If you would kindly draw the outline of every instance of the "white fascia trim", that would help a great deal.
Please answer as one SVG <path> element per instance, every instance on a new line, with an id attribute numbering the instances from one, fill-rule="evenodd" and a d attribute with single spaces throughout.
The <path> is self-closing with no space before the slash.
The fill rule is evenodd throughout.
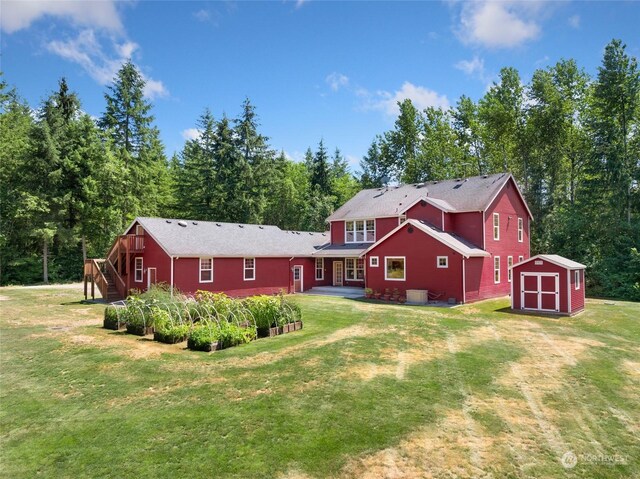
<path id="1" fill-rule="evenodd" d="M 548 258 L 543 254 L 539 254 L 529 258 L 522 261 L 517 264 L 513 265 L 513 267 L 519 266 L 527 263 L 533 260 L 540 259 L 548 262 L 565 269 L 572 270 L 577 270 L 586 269 L 586 266 L 579 263 L 576 263 L 578 266 L 571 267 L 567 265 L 552 260 Z"/>
<path id="2" fill-rule="evenodd" d="M 361 256 L 364 256 L 388 238 L 407 225 L 413 225 L 421 231 L 430 236 L 464 257 L 487 257 L 491 255 L 487 252 L 483 250 L 483 254 L 470 254 L 445 241 L 432 233 L 430 229 L 426 228 L 419 222 L 413 219 L 407 219 L 405 222 L 394 229 L 363 252 Z"/>
<path id="3" fill-rule="evenodd" d="M 533 219 L 533 216 L 515 180 L 510 172 L 502 185 L 484 208 L 484 211 L 488 210 L 510 179 L 513 180 L 513 183 L 518 194 L 525 207 L 526 210 L 529 215 L 530 219 Z"/>
<path id="4" fill-rule="evenodd" d="M 399 212 L 399 214 L 404 214 L 410 209 L 421 201 L 424 201 L 440 210 L 440 211 L 450 213 L 456 213 L 460 211 L 444 207 L 426 196 L 421 196 L 413 202 Z"/>

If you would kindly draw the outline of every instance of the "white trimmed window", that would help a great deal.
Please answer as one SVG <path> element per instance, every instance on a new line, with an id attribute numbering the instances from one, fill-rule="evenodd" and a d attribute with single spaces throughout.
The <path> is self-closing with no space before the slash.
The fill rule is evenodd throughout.
<path id="1" fill-rule="evenodd" d="M 244 280 L 247 281 L 255 280 L 255 258 L 244 258 Z"/>
<path id="2" fill-rule="evenodd" d="M 345 242 L 348 243 L 375 242 L 375 220 L 356 220 L 354 221 L 345 221 Z"/>
<path id="3" fill-rule="evenodd" d="M 575 270 L 574 273 L 574 277 L 575 289 L 578 290 L 580 289 L 580 278 L 581 280 L 580 270 Z"/>
<path id="4" fill-rule="evenodd" d="M 379 257 L 377 256 L 372 256 L 368 259 L 370 259 L 370 267 L 378 267 L 379 265 Z"/>
<path id="5" fill-rule="evenodd" d="M 406 215 L 407 214 L 402 214 L 399 218 L 399 224 L 401 224 L 405 222 L 407 218 Z"/>
<path id="6" fill-rule="evenodd" d="M 134 281 L 137 282 L 142 282 L 143 280 L 143 258 L 141 257 L 136 257 L 135 259 L 134 276 Z"/>
<path id="7" fill-rule="evenodd" d="M 513 256 L 509 256 L 507 257 L 508 269 L 508 282 L 511 282 L 512 280 L 512 272 L 513 260 Z"/>
<path id="8" fill-rule="evenodd" d="M 448 268 L 448 256 L 437 256 L 437 268 Z"/>
<path id="9" fill-rule="evenodd" d="M 519 263 L 523 261 L 524 260 L 524 256 L 523 255 L 519 255 L 518 257 L 518 261 Z"/>
<path id="10" fill-rule="evenodd" d="M 493 239 L 495 240 L 499 240 L 500 238 L 500 220 L 499 213 L 493 213 Z"/>
<path id="11" fill-rule="evenodd" d="M 213 258 L 199 258 L 199 283 L 208 283 L 213 282 Z"/>
<path id="12" fill-rule="evenodd" d="M 498 284 L 499 282 L 500 284 L 500 257 L 495 255 L 494 260 L 494 283 Z"/>
<path id="13" fill-rule="evenodd" d="M 519 242 L 523 242 L 523 218 L 518 217 L 518 240 Z"/>
<path id="14" fill-rule="evenodd" d="M 396 281 L 405 281 L 406 275 L 406 268 L 405 270 L 406 262 L 405 257 L 385 257 L 385 280 Z"/>
<path id="15" fill-rule="evenodd" d="M 316 258 L 315 261 L 315 279 L 318 280 L 323 280 L 324 278 L 324 258 Z"/>
<path id="16" fill-rule="evenodd" d="M 345 258 L 345 279 L 353 281 L 360 281 L 364 280 L 364 259 L 360 258 Z"/>

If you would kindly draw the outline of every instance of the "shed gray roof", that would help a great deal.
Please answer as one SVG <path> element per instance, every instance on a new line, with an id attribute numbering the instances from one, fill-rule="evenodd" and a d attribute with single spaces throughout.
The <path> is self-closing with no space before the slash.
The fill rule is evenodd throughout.
<path id="1" fill-rule="evenodd" d="M 536 259 L 548 261 L 549 262 L 568 269 L 584 269 L 587 267 L 582 264 L 556 254 L 539 254 L 521 262 L 513 267 L 523 264 L 528 263 Z"/>
<path id="2" fill-rule="evenodd" d="M 443 209 L 459 212 L 470 211 L 482 211 L 486 209 L 491 201 L 512 175 L 505 173 L 471 177 L 460 180 L 448 180 L 363 190 L 358 193 L 350 200 L 338 209 L 329 217 L 328 221 L 396 216 L 400 215 L 407 207 L 421 199 L 428 198 Z"/>
<path id="3" fill-rule="evenodd" d="M 222 257 L 278 257 L 309 256 L 317 250 L 328 243 L 329 237 L 327 233 L 286 231 L 275 226 L 186 220 L 142 217 L 135 219 L 165 250 L 169 255 L 187 257 L 207 256 Z"/>

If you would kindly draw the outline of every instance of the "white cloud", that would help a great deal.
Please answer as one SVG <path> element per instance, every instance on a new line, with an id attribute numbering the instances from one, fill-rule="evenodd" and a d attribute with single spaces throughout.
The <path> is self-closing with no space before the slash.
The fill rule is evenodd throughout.
<path id="1" fill-rule="evenodd" d="M 457 33 L 462 42 L 477 44 L 492 48 L 508 48 L 515 47 L 527 41 L 535 39 L 540 35 L 541 29 L 535 18 L 542 5 L 537 2 L 485 1 L 463 3 L 460 17 L 460 23 Z"/>
<path id="2" fill-rule="evenodd" d="M 138 48 L 137 44 L 129 41 L 122 43 L 112 42 L 114 55 L 110 55 L 104 52 L 103 48 L 92 29 L 85 29 L 79 33 L 75 39 L 50 41 L 46 46 L 48 50 L 64 59 L 78 64 L 99 84 L 104 85 L 111 82 L 124 62 L 129 59 Z M 143 78 L 146 83 L 144 93 L 149 98 L 168 96 L 169 92 L 161 81 L 149 77 L 142 73 Z"/>
<path id="3" fill-rule="evenodd" d="M 441 95 L 433 90 L 420 86 L 415 85 L 407 81 L 405 81 L 400 89 L 392 93 L 387 91 L 378 91 L 373 93 L 361 88 L 356 91 L 356 95 L 364 100 L 364 109 L 380 110 L 390 116 L 397 116 L 399 112 L 398 102 L 401 102 L 406 99 L 410 99 L 415 107 L 420 110 L 430 107 L 447 109 L 450 105 L 449 101 L 446 95 Z"/>
<path id="4" fill-rule="evenodd" d="M 334 72 L 326 77 L 325 81 L 330 87 L 334 91 L 338 91 L 342 87 L 348 86 L 349 82 L 349 78 L 343 74 L 336 72 Z"/>
<path id="5" fill-rule="evenodd" d="M 483 76 L 485 71 L 484 64 L 484 60 L 480 58 L 476 55 L 470 60 L 462 60 L 453 65 L 458 69 L 462 71 L 466 74 L 470 76 L 475 75 Z"/>
<path id="6" fill-rule="evenodd" d="M 186 140 L 194 140 L 200 138 L 200 137 L 202 133 L 200 129 L 194 128 L 190 128 L 182 131 L 182 137 Z"/>
<path id="7" fill-rule="evenodd" d="M 211 15 L 209 11 L 204 9 L 202 9 L 194 13 L 194 17 L 200 21 L 205 22 L 209 20 Z"/>
<path id="8" fill-rule="evenodd" d="M 302 7 L 304 4 L 308 2 L 308 0 L 296 0 L 295 4 L 295 8 L 297 9 Z"/>
<path id="9" fill-rule="evenodd" d="M 576 14 L 568 18 L 568 22 L 571 27 L 577 30 L 580 26 L 581 20 L 581 16 Z"/>
<path id="10" fill-rule="evenodd" d="M 122 31 L 122 24 L 115 0 L 96 1 L 91 3 L 76 1 L 9 0 L 2 0 L 2 15 L 0 15 L 0 26 L 3 31 L 10 34 L 29 27 L 32 23 L 45 16 L 65 18 L 79 25 L 105 29 L 111 31 Z"/>

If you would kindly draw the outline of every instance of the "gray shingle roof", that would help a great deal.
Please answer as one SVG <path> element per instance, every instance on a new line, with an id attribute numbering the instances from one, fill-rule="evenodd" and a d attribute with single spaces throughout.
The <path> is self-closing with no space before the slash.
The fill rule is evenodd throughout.
<path id="1" fill-rule="evenodd" d="M 354 243 L 352 244 L 344 244 L 328 245 L 325 247 L 316 251 L 313 255 L 323 257 L 358 257 L 373 243 Z"/>
<path id="2" fill-rule="evenodd" d="M 446 210 L 450 209 L 457 212 L 470 211 L 481 211 L 488 207 L 489 203 L 512 175 L 505 173 L 472 177 L 461 180 L 449 180 L 387 187 L 383 188 L 362 190 L 329 217 L 327 221 L 395 216 L 400 215 L 403 210 L 420 199 L 429 198 Z"/>
<path id="3" fill-rule="evenodd" d="M 562 267 L 564 267 L 567 269 L 585 269 L 586 266 L 582 264 L 556 254 L 540 254 L 523 261 L 514 266 L 530 262 L 537 259 L 544 260 Z"/>
<path id="4" fill-rule="evenodd" d="M 329 242 L 328 233 L 286 231 L 274 226 L 185 220 L 141 217 L 135 220 L 172 256 L 256 257 L 279 257 L 308 256 Z"/>

